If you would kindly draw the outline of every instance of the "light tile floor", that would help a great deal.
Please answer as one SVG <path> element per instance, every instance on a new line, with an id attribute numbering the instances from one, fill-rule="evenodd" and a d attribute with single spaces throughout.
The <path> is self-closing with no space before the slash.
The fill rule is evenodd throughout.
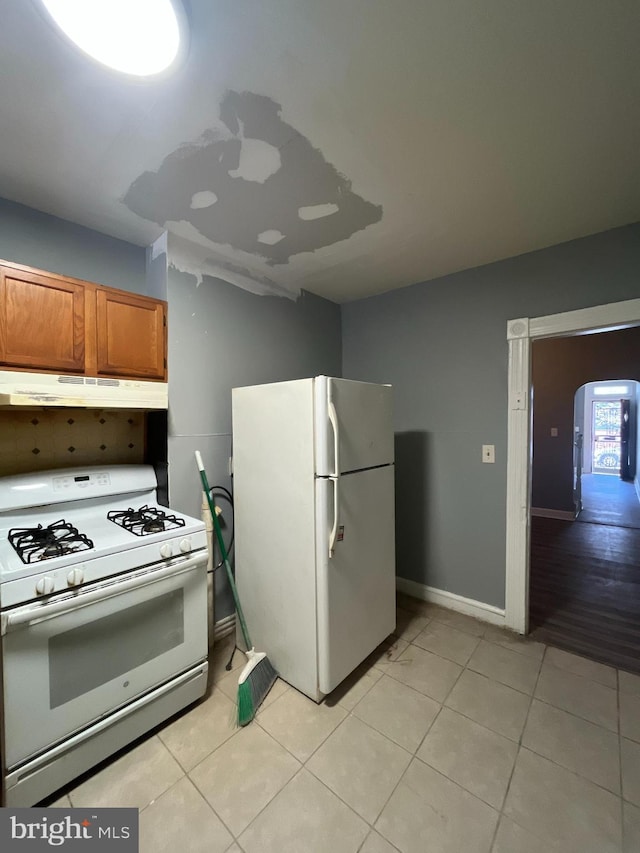
<path id="1" fill-rule="evenodd" d="M 400 595 L 397 632 L 320 706 L 278 680 L 252 724 L 240 730 L 233 725 L 238 672 L 226 673 L 223 664 L 230 651 L 231 638 L 216 647 L 212 662 L 213 683 L 207 698 L 62 793 L 51 805 L 134 806 L 140 808 L 141 853 L 182 850 L 191 853 L 426 853 L 638 853 L 640 849 L 640 678 L 522 638 L 462 615 Z"/>

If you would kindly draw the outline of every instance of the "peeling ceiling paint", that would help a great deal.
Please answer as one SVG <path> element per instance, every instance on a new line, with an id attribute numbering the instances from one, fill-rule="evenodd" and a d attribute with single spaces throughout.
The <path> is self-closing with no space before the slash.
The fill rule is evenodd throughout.
<path id="1" fill-rule="evenodd" d="M 281 118 L 281 106 L 270 98 L 252 93 L 231 91 L 226 94 L 220 106 L 220 118 L 230 135 L 224 139 L 213 128 L 193 143 L 183 145 L 166 157 L 157 172 L 146 172 L 134 181 L 124 197 L 124 202 L 133 212 L 164 227 L 170 221 L 186 221 L 211 243 L 228 246 L 264 258 L 269 265 L 286 264 L 291 257 L 303 252 L 311 252 L 347 239 L 382 218 L 382 207 L 365 200 L 352 190 L 350 181 L 333 166 L 312 143 Z"/>
<path id="2" fill-rule="evenodd" d="M 203 191 L 198 191 L 192 195 L 190 207 L 193 209 L 201 209 L 209 207 L 217 202 L 218 198 L 216 194 L 209 190 L 205 190 Z"/>
<path id="3" fill-rule="evenodd" d="M 241 143 L 238 168 L 229 170 L 228 174 L 233 178 L 242 178 L 243 180 L 263 183 L 281 168 L 281 159 L 279 150 L 269 143 L 259 139 L 241 137 Z"/>
<path id="4" fill-rule="evenodd" d="M 324 204 L 301 207 L 298 210 L 298 214 L 299 218 L 306 221 L 310 221 L 328 216 L 338 212 L 339 208 L 338 205 L 329 203 L 330 204 Z"/>
<path id="5" fill-rule="evenodd" d="M 269 229 L 259 234 L 257 238 L 259 242 L 268 245 L 274 245 L 283 239 L 284 239 L 285 235 L 277 229 Z"/>
<path id="6" fill-rule="evenodd" d="M 252 270 L 211 255 L 210 250 L 173 234 L 168 234 L 168 249 L 169 267 L 194 276 L 197 288 L 201 285 L 206 275 L 214 277 L 259 296 L 278 296 L 296 300 L 300 294 L 300 290 L 293 291 L 281 287 L 266 276 L 258 276 Z"/>

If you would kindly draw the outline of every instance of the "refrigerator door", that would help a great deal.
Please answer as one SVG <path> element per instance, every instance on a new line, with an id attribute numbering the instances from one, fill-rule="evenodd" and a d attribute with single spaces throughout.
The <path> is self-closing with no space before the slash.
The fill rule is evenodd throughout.
<path id="1" fill-rule="evenodd" d="M 394 440 L 392 414 L 392 386 L 382 385 L 318 376 L 315 381 L 316 476 L 329 476 L 394 463 Z"/>
<path id="2" fill-rule="evenodd" d="M 265 652 L 282 678 L 312 698 L 317 699 L 316 565 L 316 536 L 313 421 L 314 391 L 312 378 L 232 390 L 233 412 L 236 583 L 252 641 L 257 649 Z"/>
<path id="3" fill-rule="evenodd" d="M 318 682 L 321 693 L 328 694 L 395 629 L 394 466 L 388 465 L 342 476 L 337 480 L 316 478 L 317 557 Z M 329 540 L 334 514 L 335 489 L 339 489 L 338 532 L 331 558 L 329 554 Z"/>

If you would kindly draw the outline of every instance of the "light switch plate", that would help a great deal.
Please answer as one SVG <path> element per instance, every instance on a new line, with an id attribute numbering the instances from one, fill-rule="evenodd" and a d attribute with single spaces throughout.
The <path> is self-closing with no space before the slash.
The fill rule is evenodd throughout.
<path id="1" fill-rule="evenodd" d="M 495 463 L 495 446 L 487 444 L 488 445 L 482 445 L 482 459 L 483 463 L 488 463 L 490 464 Z"/>

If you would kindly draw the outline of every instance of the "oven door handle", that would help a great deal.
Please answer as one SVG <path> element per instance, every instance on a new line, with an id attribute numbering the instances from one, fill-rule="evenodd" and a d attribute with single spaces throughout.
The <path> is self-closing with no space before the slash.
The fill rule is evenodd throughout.
<path id="1" fill-rule="evenodd" d="M 198 566 L 206 563 L 207 555 L 206 551 L 196 557 L 126 580 L 121 581 L 115 580 L 98 588 L 61 601 L 48 604 L 33 604 L 1 616 L 0 634 L 4 635 L 12 629 L 62 615 L 131 591 L 145 587 L 168 578 L 177 576 L 192 570 Z"/>

